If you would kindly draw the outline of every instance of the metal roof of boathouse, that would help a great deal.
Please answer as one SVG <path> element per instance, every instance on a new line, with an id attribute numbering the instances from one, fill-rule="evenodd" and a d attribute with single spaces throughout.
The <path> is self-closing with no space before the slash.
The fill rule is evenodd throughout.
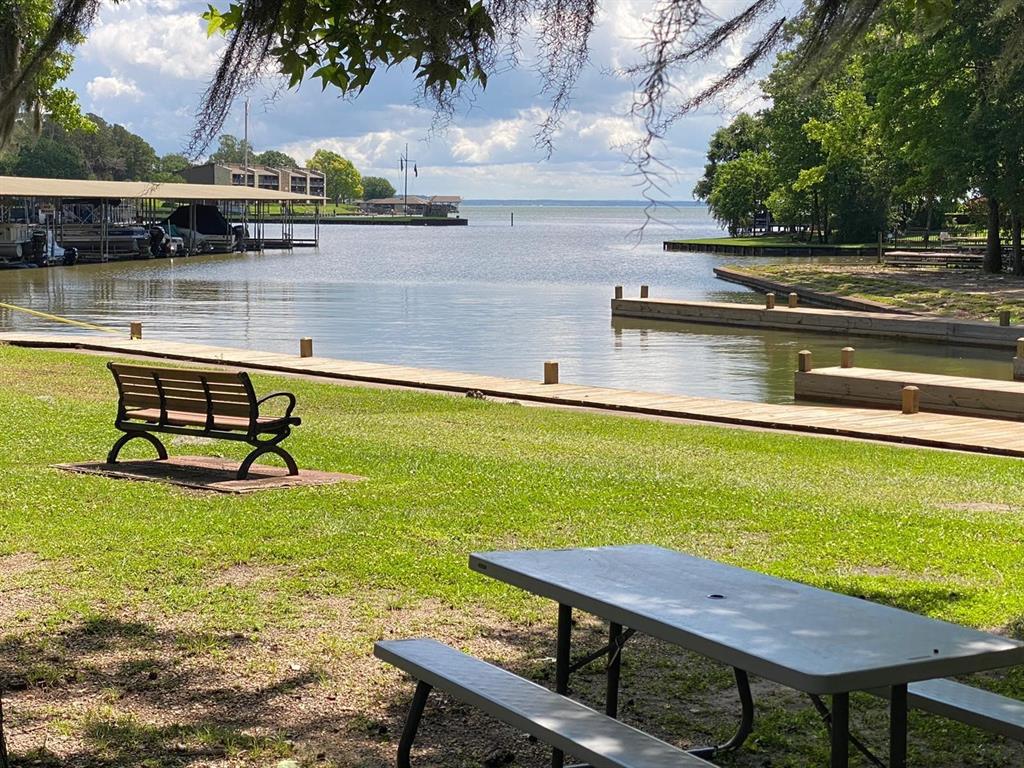
<path id="1" fill-rule="evenodd" d="M 0 176 L 0 197 L 33 197 L 75 199 L 152 199 L 188 201 L 304 202 L 325 200 L 318 196 L 245 186 L 178 183 L 133 182 Z"/>

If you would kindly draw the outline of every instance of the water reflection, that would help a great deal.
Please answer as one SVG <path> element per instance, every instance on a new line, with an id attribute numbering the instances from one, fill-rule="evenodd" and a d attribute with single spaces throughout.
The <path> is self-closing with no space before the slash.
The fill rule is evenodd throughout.
<path id="1" fill-rule="evenodd" d="M 626 295 L 636 295 L 640 283 L 650 284 L 654 295 L 722 301 L 760 300 L 743 288 L 714 279 L 712 267 L 739 259 L 661 251 L 662 238 L 713 235 L 717 231 L 702 209 L 662 212 L 676 225 L 653 224 L 639 246 L 628 236 L 642 220 L 642 211 L 628 208 L 515 208 L 516 228 L 508 228 L 508 208 L 466 209 L 472 225 L 462 228 L 324 227 L 320 249 L 0 272 L 0 300 L 79 320 L 126 329 L 130 320 L 143 320 L 147 336 L 293 352 L 301 336 L 314 336 L 318 354 L 353 359 L 538 378 L 545 359 L 559 359 L 563 380 L 656 391 L 781 402 L 791 398 L 796 350 L 812 348 L 817 364 L 834 364 L 844 343 L 858 347 L 858 362 L 871 366 L 1009 378 L 1009 352 L 772 331 L 753 333 L 747 330 L 610 318 L 609 301 L 614 284 L 626 285 Z M 17 329 L 58 327 L 0 307 L 0 326 Z"/>

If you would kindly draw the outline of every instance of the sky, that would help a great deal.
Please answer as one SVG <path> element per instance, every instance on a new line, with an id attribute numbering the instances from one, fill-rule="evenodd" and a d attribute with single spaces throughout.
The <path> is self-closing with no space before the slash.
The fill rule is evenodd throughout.
<path id="1" fill-rule="evenodd" d="M 256 151 L 279 148 L 303 163 L 319 147 L 335 150 L 352 160 L 363 175 L 384 176 L 400 189 L 398 159 L 406 144 L 420 175 L 410 179 L 410 194 L 454 194 L 466 198 L 639 199 L 641 194 L 623 147 L 640 136 L 640 126 L 628 116 L 633 85 L 613 72 L 637 59 L 638 44 L 646 33 L 653 0 L 605 0 L 591 44 L 591 61 L 577 84 L 572 105 L 554 139 L 554 152 L 550 157 L 534 143 L 537 127 L 546 114 L 547 100 L 538 90 L 535 55 L 527 43 L 519 67 L 493 74 L 486 89 L 460 108 L 446 129 L 432 130 L 434 111 L 418 104 L 416 85 L 407 68 L 379 72 L 358 99 L 342 99 L 313 81 L 283 93 L 274 76 L 250 96 L 249 137 Z M 79 95 L 83 108 L 144 136 L 160 154 L 182 151 L 193 125 L 196 106 L 217 61 L 222 37 L 208 37 L 200 16 L 207 4 L 180 0 L 129 0 L 105 6 L 77 55 L 76 68 L 68 83 Z M 756 109 L 763 103 L 753 85 L 712 110 L 685 118 L 671 133 L 657 155 L 670 169 L 665 188 L 669 199 L 688 200 L 701 171 L 709 135 L 738 111 Z M 737 44 L 702 71 L 688 73 L 695 83 L 740 54 Z M 241 137 L 245 126 L 241 99 L 223 130 Z M 737 11 L 741 4 L 735 0 L 719 1 L 722 14 Z"/>

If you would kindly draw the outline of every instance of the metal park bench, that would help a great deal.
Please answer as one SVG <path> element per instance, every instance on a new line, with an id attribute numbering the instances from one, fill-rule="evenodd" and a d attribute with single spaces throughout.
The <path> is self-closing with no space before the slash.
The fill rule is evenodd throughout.
<path id="1" fill-rule="evenodd" d="M 457 698 L 561 751 L 578 757 L 594 768 L 708 768 L 708 762 L 557 693 L 429 638 L 377 642 L 373 651 L 377 657 L 409 673 L 418 681 L 408 719 L 399 744 L 397 762 L 398 768 L 410 768 L 410 751 L 431 689 L 437 688 Z"/>
<path id="2" fill-rule="evenodd" d="M 254 447 L 238 469 L 237 479 L 245 479 L 254 461 L 263 454 L 275 454 L 285 462 L 290 475 L 298 475 L 298 469 L 293 457 L 279 445 L 302 420 L 291 415 L 296 403 L 294 395 L 287 392 L 274 393 L 258 399 L 248 374 L 242 371 L 216 371 L 151 367 L 108 363 L 118 388 L 119 398 L 115 427 L 125 433 L 110 450 L 107 462 L 114 465 L 120 451 L 126 443 L 135 438 L 145 439 L 155 447 L 161 460 L 167 460 L 167 451 L 153 433 L 163 433 L 241 441 Z M 286 398 L 286 412 L 280 416 L 260 415 L 261 406 L 273 398 Z"/>

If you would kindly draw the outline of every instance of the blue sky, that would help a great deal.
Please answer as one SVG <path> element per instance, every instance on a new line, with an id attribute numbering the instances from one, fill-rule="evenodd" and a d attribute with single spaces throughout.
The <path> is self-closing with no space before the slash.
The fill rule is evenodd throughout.
<path id="1" fill-rule="evenodd" d="M 364 175 L 382 175 L 398 186 L 398 156 L 406 143 L 421 172 L 409 191 L 426 194 L 459 194 L 467 198 L 631 199 L 640 197 L 621 146 L 638 137 L 638 125 L 627 116 L 632 96 L 632 84 L 608 73 L 634 60 L 652 7 L 650 0 L 605 0 L 592 44 L 590 64 L 578 83 L 572 108 L 555 140 L 555 152 L 549 159 L 534 143 L 537 126 L 545 115 L 546 101 L 539 93 L 534 60 L 528 45 L 519 67 L 493 75 L 487 89 L 457 113 L 451 125 L 441 132 L 431 132 L 432 110 L 417 105 L 416 87 L 407 70 L 379 71 L 368 89 L 356 100 L 341 99 L 312 82 L 282 93 L 272 76 L 259 92 L 251 94 L 250 139 L 257 150 L 281 148 L 302 162 L 321 146 L 349 156 Z M 83 108 L 141 134 L 161 153 L 180 151 L 189 134 L 198 100 L 216 62 L 221 39 L 207 37 L 200 15 L 206 4 L 176 0 L 131 0 L 105 8 L 78 54 L 77 65 L 69 85 L 79 93 Z M 674 199 L 687 199 L 702 170 L 704 151 L 710 134 L 738 109 L 755 109 L 761 104 L 755 87 L 734 95 L 731 102 L 707 113 L 688 117 L 672 132 L 659 156 L 675 171 L 669 191 Z M 241 100 L 224 130 L 242 136 L 243 127 Z M 739 2 L 723 0 L 722 13 L 738 10 Z M 695 71 L 692 82 L 707 74 Z M 729 58 L 708 64 L 711 69 Z M 738 47 L 725 55 L 735 57 Z"/>

